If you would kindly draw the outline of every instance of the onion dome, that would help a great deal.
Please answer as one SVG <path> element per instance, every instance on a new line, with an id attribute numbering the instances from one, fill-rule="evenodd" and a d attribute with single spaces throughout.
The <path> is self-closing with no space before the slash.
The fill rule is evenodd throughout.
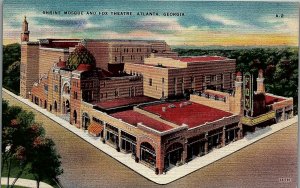
<path id="1" fill-rule="evenodd" d="M 90 51 L 86 49 L 83 45 L 78 45 L 75 49 L 69 56 L 66 63 L 67 68 L 68 68 L 71 70 L 77 70 L 79 67 L 80 71 L 86 71 L 96 67 L 96 62 L 95 58 L 91 53 Z"/>

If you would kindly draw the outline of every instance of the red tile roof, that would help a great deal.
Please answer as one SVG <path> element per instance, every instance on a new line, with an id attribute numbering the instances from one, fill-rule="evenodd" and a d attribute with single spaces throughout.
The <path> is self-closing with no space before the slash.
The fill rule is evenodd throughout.
<path id="1" fill-rule="evenodd" d="M 273 96 L 267 95 L 265 95 L 265 104 L 268 105 L 273 104 L 273 103 L 285 100 L 285 99 Z"/>
<path id="2" fill-rule="evenodd" d="M 161 132 L 164 131 L 172 129 L 173 127 L 158 121 L 147 116 L 138 112 L 131 110 L 127 110 L 129 111 L 124 111 L 112 114 L 110 115 L 112 116 L 119 119 L 123 119 L 121 120 L 123 121 L 136 126 L 137 124 L 141 122 L 144 125 L 151 128 Z"/>
<path id="3" fill-rule="evenodd" d="M 149 102 L 157 100 L 155 99 L 150 97 L 144 96 L 135 96 L 133 97 L 127 97 L 115 99 L 104 101 L 97 103 L 95 103 L 95 105 L 101 108 L 107 109 L 111 108 L 115 108 L 117 107 L 129 105 L 142 103 Z"/>
<path id="4" fill-rule="evenodd" d="M 223 60 L 227 59 L 226 57 L 216 56 L 196 56 L 194 57 L 180 57 L 175 59 L 177 59 L 184 62 L 207 62 L 212 61 Z"/>
<path id="5" fill-rule="evenodd" d="M 143 109 L 152 113 L 154 113 L 161 116 L 161 118 L 174 123 L 178 125 L 182 125 L 183 123 L 187 125 L 191 128 L 205 123 L 206 122 L 211 122 L 222 118 L 223 117 L 227 117 L 232 115 L 231 113 L 220 110 L 203 105 L 191 102 L 191 103 L 187 105 L 183 105 L 183 107 L 180 107 L 180 103 L 184 103 L 182 102 L 175 102 L 173 103 L 163 103 L 163 104 L 147 106 L 143 107 Z M 162 111 L 162 107 L 166 107 L 166 111 L 164 112 Z M 173 104 L 175 107 L 173 108 L 168 107 Z"/>

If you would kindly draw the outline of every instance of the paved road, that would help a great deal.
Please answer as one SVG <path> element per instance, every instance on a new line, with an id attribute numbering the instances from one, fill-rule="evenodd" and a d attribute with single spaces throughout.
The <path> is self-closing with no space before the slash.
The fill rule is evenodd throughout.
<path id="1" fill-rule="evenodd" d="M 52 138 L 55 142 L 58 150 L 62 157 L 64 173 L 60 178 L 62 184 L 65 188 L 88 187 L 163 187 L 171 188 L 204 187 L 247 187 L 251 188 L 256 187 L 296 187 L 297 169 L 297 125 L 295 124 L 257 142 L 225 158 L 167 185 L 158 185 L 141 176 L 95 148 L 49 119 L 38 112 L 35 112 L 37 121 L 43 122 L 48 136 Z M 29 110 L 31 108 L 12 100 L 10 103 L 20 105 Z M 280 182 L 280 178 L 288 178 L 286 180 L 291 182 Z M 8 96 L 4 95 L 5 99 Z"/>

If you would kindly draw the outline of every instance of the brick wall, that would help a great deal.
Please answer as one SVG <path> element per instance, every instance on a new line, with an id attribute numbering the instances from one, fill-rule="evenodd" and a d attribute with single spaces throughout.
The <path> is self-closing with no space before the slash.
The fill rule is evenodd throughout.
<path id="1" fill-rule="evenodd" d="M 38 81 L 39 77 L 38 71 L 39 69 L 39 58 L 38 54 L 39 50 L 39 46 L 40 45 L 36 44 L 35 45 L 26 43 L 21 45 L 21 61 L 20 80 L 20 95 L 25 98 L 28 98 L 28 92 L 30 92 L 32 88 L 34 82 Z"/>
<path id="2" fill-rule="evenodd" d="M 39 50 L 39 75 L 41 75 L 48 72 L 56 61 L 58 63 L 60 56 L 62 61 L 66 61 L 69 55 L 69 54 L 66 50 L 60 49 L 62 50 L 54 50 L 50 48 L 43 48 Z"/>
<path id="3" fill-rule="evenodd" d="M 132 77 L 126 77 L 114 78 L 102 80 L 100 80 L 100 101 L 102 101 L 120 98 L 124 97 L 137 96 L 143 95 L 143 91 L 142 78 L 140 77 L 136 77 L 130 76 Z"/>

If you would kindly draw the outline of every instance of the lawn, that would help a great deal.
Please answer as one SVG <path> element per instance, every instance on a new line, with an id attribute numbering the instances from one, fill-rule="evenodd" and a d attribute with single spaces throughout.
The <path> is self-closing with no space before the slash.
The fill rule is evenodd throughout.
<path id="1" fill-rule="evenodd" d="M 16 186 L 15 184 L 14 188 L 27 188 L 29 187 L 20 186 Z M 6 185 L 1 185 L 1 188 L 6 188 Z"/>
<path id="2" fill-rule="evenodd" d="M 12 183 L 14 181 L 14 177 L 16 177 L 20 170 L 19 165 L 20 164 L 16 161 L 14 159 L 11 165 L 10 179 L 10 183 Z M 29 171 L 30 167 L 30 163 L 29 165 L 28 163 L 23 172 L 23 173 L 20 178 L 27 179 L 35 180 L 33 174 L 32 175 Z M 44 180 L 42 181 L 54 187 L 55 188 L 59 188 L 59 187 L 54 180 Z M 2 172 L 1 177 L 6 177 L 8 176 L 8 172 L 7 165 L 4 165 L 3 171 Z M 20 188 L 24 188 L 21 186 L 15 186 L 13 187 Z M 4 185 L 0 187 L 7 187 Z"/>

